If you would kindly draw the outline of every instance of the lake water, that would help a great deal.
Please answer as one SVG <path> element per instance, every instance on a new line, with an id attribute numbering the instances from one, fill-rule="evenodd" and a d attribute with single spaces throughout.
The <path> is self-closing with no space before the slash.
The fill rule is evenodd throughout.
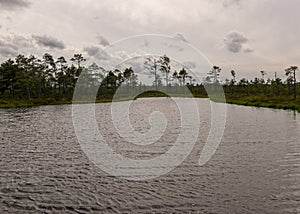
<path id="1" fill-rule="evenodd" d="M 87 157 L 77 141 L 72 121 L 72 105 L 35 107 L 37 108 L 0 110 L 0 213 L 9 212 L 31 213 L 42 212 L 116 213 L 137 212 L 141 213 L 158 212 L 221 213 L 300 213 L 300 115 L 292 111 L 288 111 L 229 105 L 225 132 L 221 143 L 213 157 L 203 166 L 198 165 L 199 158 L 210 128 L 210 108 L 209 101 L 205 99 L 197 99 L 201 120 L 200 134 L 192 152 L 182 164 L 169 173 L 158 178 L 144 181 L 131 181 L 111 176 L 97 168 Z M 157 143 L 143 147 L 125 142 L 114 128 L 110 114 L 110 104 L 96 104 L 96 116 L 99 128 L 104 131 L 103 136 L 108 145 L 119 153 L 127 157 L 144 160 L 159 156 L 170 149 L 180 132 L 180 114 L 173 101 L 167 98 L 158 99 L 141 99 L 133 102 L 130 113 L 132 125 L 139 133 L 147 133 L 150 128 L 148 118 L 151 112 L 161 110 L 168 122 L 163 136 Z M 82 105 L 83 110 L 89 105 Z"/>

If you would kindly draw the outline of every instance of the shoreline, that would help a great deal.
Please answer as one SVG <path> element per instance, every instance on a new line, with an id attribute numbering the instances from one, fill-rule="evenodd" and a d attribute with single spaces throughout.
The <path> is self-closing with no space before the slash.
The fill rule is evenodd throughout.
<path id="1" fill-rule="evenodd" d="M 229 99 L 225 101 L 227 102 L 225 103 L 230 104 L 245 106 L 261 108 L 266 108 L 284 110 L 293 110 L 298 112 L 299 114 L 300 112 L 300 105 L 295 104 L 277 103 L 266 102 L 254 101 L 249 101 L 239 100 Z"/>
<path id="2" fill-rule="evenodd" d="M 145 95 L 147 96 L 130 97 L 113 100 L 104 98 L 99 100 L 93 101 L 82 101 L 74 102 L 71 100 L 66 100 L 54 101 L 51 99 L 39 100 L 41 99 L 23 100 L 0 100 L 0 109 L 28 108 L 43 106 L 64 105 L 78 104 L 97 103 L 102 103 L 119 102 L 133 100 L 141 98 L 153 98 L 170 97 L 166 95 Z M 268 108 L 286 110 L 292 110 L 296 111 L 300 114 L 300 105 L 296 103 L 283 103 L 271 101 L 270 102 L 266 101 L 248 100 L 242 99 L 226 98 L 225 103 L 238 105 L 255 107 L 260 108 Z M 181 95 L 183 94 L 171 94 L 171 97 L 192 98 L 192 97 Z M 194 95 L 193 98 L 203 99 L 208 98 L 207 96 L 199 95 Z M 212 99 L 210 101 L 219 102 L 225 102 Z"/>

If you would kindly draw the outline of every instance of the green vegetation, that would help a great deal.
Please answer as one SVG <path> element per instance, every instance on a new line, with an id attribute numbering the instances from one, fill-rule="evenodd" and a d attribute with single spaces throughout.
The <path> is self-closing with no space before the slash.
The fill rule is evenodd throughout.
<path id="1" fill-rule="evenodd" d="M 104 102 L 121 101 L 147 97 L 189 97 L 192 95 L 198 98 L 207 98 L 207 90 L 210 95 L 217 94 L 217 89 L 221 83 L 219 79 L 222 69 L 217 66 L 213 66 L 201 84 L 196 84 L 195 78 L 184 68 L 178 71 L 173 71 L 170 65 L 171 61 L 166 55 L 159 57 L 150 57 L 145 60 L 144 67 L 149 73 L 154 80 L 152 86 L 147 86 L 138 81 L 138 76 L 131 67 L 127 68 L 122 71 L 116 69 L 108 71 L 94 63 L 86 68 L 83 64 L 87 60 L 80 54 L 76 54 L 71 58 L 69 64 L 64 57 L 60 57 L 56 60 L 49 54 L 47 53 L 40 59 L 32 55 L 28 57 L 21 55 L 17 56 L 14 60 L 10 59 L 0 65 L 0 108 L 25 107 L 44 105 L 52 105 L 78 103 L 95 102 L 89 96 L 90 92 L 96 91 L 95 98 L 97 102 Z M 292 66 L 284 70 L 287 78 L 283 80 L 279 78 L 269 79 L 265 80 L 266 72 L 260 71 L 261 78 L 256 77 L 252 80 L 248 80 L 244 78 L 237 82 L 236 77 L 236 71 L 230 70 L 231 80 L 226 79 L 222 86 L 226 96 L 226 102 L 235 104 L 262 107 L 267 107 L 283 109 L 292 109 L 300 112 L 299 85 L 296 79 L 297 66 Z M 72 101 L 76 83 L 78 83 L 83 92 L 77 101 Z M 211 99 L 218 102 L 224 102 L 225 100 L 213 95 Z M 117 90 L 119 95 L 117 98 L 113 98 Z M 139 94 L 136 98 L 131 94 Z"/>
<path id="2" fill-rule="evenodd" d="M 287 109 L 296 110 L 300 113 L 300 107 L 299 90 L 300 84 L 297 83 L 296 76 L 297 66 L 292 66 L 285 70 L 287 78 L 286 81 L 282 81 L 281 79 L 276 77 L 277 76 L 275 73 L 275 79 L 267 79 L 266 82 L 264 78 L 267 72 L 261 70 L 261 78 L 256 78 L 250 81 L 246 79 L 242 79 L 238 82 L 235 81 L 235 73 L 236 72 L 232 71 L 232 80 L 226 80 L 226 82 L 223 86 L 226 96 L 226 102 L 234 104 L 244 105 L 260 107 L 264 107 L 282 109 Z"/>

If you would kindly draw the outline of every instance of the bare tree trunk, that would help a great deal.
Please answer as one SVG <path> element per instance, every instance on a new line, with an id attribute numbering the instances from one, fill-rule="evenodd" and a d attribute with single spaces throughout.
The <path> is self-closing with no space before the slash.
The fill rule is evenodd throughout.
<path id="1" fill-rule="evenodd" d="M 158 89 L 158 82 L 157 73 L 157 69 L 155 66 L 155 82 L 156 92 Z"/>
<path id="2" fill-rule="evenodd" d="M 297 97 L 297 87 L 296 76 L 296 72 L 294 69 L 294 97 L 295 101 Z"/>

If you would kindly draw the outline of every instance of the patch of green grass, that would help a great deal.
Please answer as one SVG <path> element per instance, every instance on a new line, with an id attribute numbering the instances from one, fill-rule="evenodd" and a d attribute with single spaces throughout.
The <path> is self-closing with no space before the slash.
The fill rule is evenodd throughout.
<path id="1" fill-rule="evenodd" d="M 50 98 L 40 99 L 22 100 L 18 100 L 0 99 L 0 108 L 24 108 L 37 106 L 48 105 L 78 104 L 89 103 L 102 103 L 119 102 L 132 100 L 140 98 L 168 97 L 181 97 L 186 98 L 190 97 L 201 98 L 207 98 L 207 95 L 201 94 L 192 94 L 194 95 L 175 93 L 171 94 L 167 94 L 162 92 L 152 91 L 148 91 L 141 94 L 136 97 L 128 96 L 127 98 L 126 96 L 115 99 L 108 97 L 102 98 L 95 101 L 83 100 L 77 101 L 73 101 L 70 99 L 58 99 Z M 294 100 L 290 97 L 278 96 L 279 97 L 253 96 L 238 94 L 233 95 L 229 96 L 225 99 L 217 95 L 210 97 L 211 100 L 217 102 L 225 102 L 231 104 L 260 107 L 268 108 L 285 109 L 295 110 L 300 112 L 300 100 Z"/>
<path id="2" fill-rule="evenodd" d="M 300 104 L 299 100 L 294 100 L 288 97 L 264 97 L 252 96 L 254 97 L 248 96 L 244 96 L 246 97 L 238 97 L 240 98 L 234 97 L 230 97 L 226 99 L 226 103 L 233 104 L 249 106 L 262 107 L 267 108 L 271 108 L 289 110 L 295 110 L 299 112 L 300 112 Z"/>

